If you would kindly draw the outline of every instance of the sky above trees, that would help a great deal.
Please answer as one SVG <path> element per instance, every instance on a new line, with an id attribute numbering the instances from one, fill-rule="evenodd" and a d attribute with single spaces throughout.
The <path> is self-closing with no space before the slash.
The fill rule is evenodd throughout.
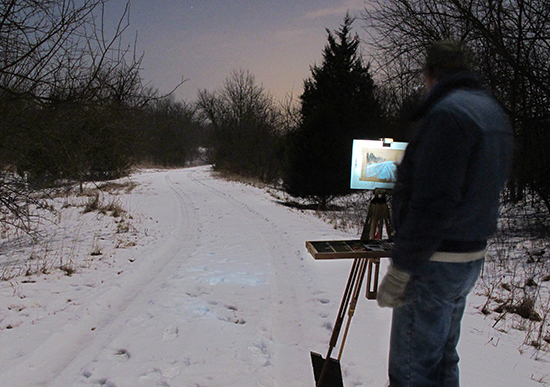
<path id="1" fill-rule="evenodd" d="M 176 91 L 176 97 L 190 101 L 196 100 L 198 89 L 214 90 L 220 87 L 231 71 L 238 69 L 249 70 L 264 87 L 280 100 L 290 93 L 301 95 L 303 80 L 310 75 L 310 66 L 320 62 L 327 35 L 325 29 L 335 30 L 339 28 L 347 11 L 358 16 L 364 6 L 364 0 L 319 0 L 314 2 L 306 0 L 279 0 L 275 1 L 239 0 L 164 0 L 156 2 L 145 0 L 131 0 L 129 17 L 130 25 L 126 31 L 127 44 L 133 44 L 137 33 L 137 54 L 144 53 L 142 74 L 144 81 L 152 84 L 162 93 L 168 92 L 184 79 L 188 80 Z M 111 0 L 106 7 L 106 22 L 112 26 L 124 12 L 125 0 Z M 361 35 L 361 27 L 359 19 L 354 26 L 355 31 Z"/>

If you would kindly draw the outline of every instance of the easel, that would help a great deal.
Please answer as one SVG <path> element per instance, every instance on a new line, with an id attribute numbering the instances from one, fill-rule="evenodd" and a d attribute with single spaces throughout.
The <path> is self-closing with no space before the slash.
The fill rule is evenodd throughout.
<path id="1" fill-rule="evenodd" d="M 316 387 L 343 387 L 343 383 L 339 364 L 357 303 L 365 275 L 367 273 L 367 284 L 366 299 L 376 299 L 377 293 L 380 261 L 381 257 L 388 256 L 388 252 L 380 252 L 379 256 L 373 256 L 366 258 L 354 258 L 352 266 L 329 344 L 328 352 L 324 361 L 320 355 L 312 353 L 312 358 L 316 383 Z M 379 239 L 383 237 L 384 225 L 388 238 L 393 235 L 389 208 L 387 204 L 387 190 L 375 189 L 374 196 L 369 205 L 364 227 L 360 240 L 365 241 Z M 348 318 L 337 360 L 330 358 L 332 351 L 336 347 L 341 328 L 346 314 Z"/>

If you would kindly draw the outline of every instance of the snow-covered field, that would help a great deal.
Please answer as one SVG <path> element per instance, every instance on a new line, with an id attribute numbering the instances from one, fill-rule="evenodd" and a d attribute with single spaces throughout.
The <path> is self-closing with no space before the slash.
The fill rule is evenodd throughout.
<path id="1" fill-rule="evenodd" d="M 92 213 L 83 214 L 81 208 L 66 206 L 56 226 L 52 224 L 47 248 L 32 250 L 34 260 L 39 254 L 43 267 L 56 250 L 71 270 L 33 268 L 28 275 L 20 275 L 0 283 L 0 385 L 4 387 L 67 386 L 276 387 L 314 386 L 310 351 L 325 353 L 352 261 L 314 261 L 305 248 L 305 240 L 353 239 L 359 236 L 344 234 L 311 214 L 282 206 L 262 189 L 214 178 L 208 166 L 187 169 L 139 172 L 130 179 L 139 185 L 130 192 L 118 195 L 119 204 L 128 211 L 126 218 Z M 530 387 L 550 383 L 548 356 L 533 357 L 528 351 L 519 351 L 522 335 L 516 331 L 500 332 L 491 327 L 493 320 L 478 312 L 485 299 L 472 294 L 464 320 L 460 346 L 462 381 L 464 387 Z M 377 308 L 376 302 L 360 298 L 341 362 L 346 386 L 383 386 L 387 380 L 386 368 L 391 310 Z M 28 264 L 29 247 L 22 244 L 8 250 L 5 244 L 0 249 L 0 263 L 10 262 L 11 267 Z"/>

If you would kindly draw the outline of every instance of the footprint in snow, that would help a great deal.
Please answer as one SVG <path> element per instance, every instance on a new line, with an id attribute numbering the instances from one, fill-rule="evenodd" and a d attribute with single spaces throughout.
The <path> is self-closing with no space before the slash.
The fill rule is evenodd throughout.
<path id="1" fill-rule="evenodd" d="M 138 326 L 147 321 L 151 320 L 154 316 L 153 314 L 149 312 L 146 312 L 141 315 L 137 317 L 131 319 L 128 323 L 129 326 L 133 327 Z"/>
<path id="2" fill-rule="evenodd" d="M 270 361 L 271 355 L 269 348 L 267 344 L 263 342 L 258 343 L 252 346 L 248 347 L 248 350 L 254 354 L 258 360 L 260 360 L 263 364 L 264 365 L 271 365 Z"/>
<path id="3" fill-rule="evenodd" d="M 163 342 L 166 341 L 170 341 L 175 340 L 178 336 L 179 330 L 177 326 L 169 326 L 164 330 L 163 337 Z"/>
<path id="4" fill-rule="evenodd" d="M 121 349 L 114 351 L 107 354 L 107 358 L 110 360 L 114 360 L 120 362 L 127 362 L 130 358 L 131 357 L 129 352 L 125 349 Z"/>
<path id="5" fill-rule="evenodd" d="M 322 305 L 326 305 L 330 303 L 330 300 L 326 298 L 318 298 L 313 301 L 320 303 Z M 321 311 L 316 314 L 322 318 L 326 318 L 330 315 L 324 310 Z"/>
<path id="6" fill-rule="evenodd" d="M 190 297 L 194 298 L 198 297 L 202 295 L 206 295 L 210 294 L 210 291 L 209 291 L 204 288 L 200 286 L 198 286 L 186 292 L 186 294 Z"/>
<path id="7" fill-rule="evenodd" d="M 226 310 L 224 314 L 223 312 L 217 317 L 222 321 L 223 321 L 240 325 L 244 325 L 246 322 L 243 318 L 239 318 L 237 314 L 238 310 L 239 309 L 235 306 L 231 305 L 226 305 Z"/>
<path id="8" fill-rule="evenodd" d="M 139 377 L 139 381 L 140 383 L 149 382 L 159 382 L 162 376 L 160 370 L 155 368 L 155 369 L 150 370 L 143 374 Z"/>
<path id="9" fill-rule="evenodd" d="M 113 383 L 111 382 L 107 379 L 97 379 L 99 380 L 94 380 L 93 383 L 94 386 L 97 385 L 104 387 L 118 387 Z"/>
<path id="10" fill-rule="evenodd" d="M 328 331 L 332 331 L 333 330 L 333 326 L 330 322 L 326 322 L 322 324 L 322 327 L 328 330 Z"/>

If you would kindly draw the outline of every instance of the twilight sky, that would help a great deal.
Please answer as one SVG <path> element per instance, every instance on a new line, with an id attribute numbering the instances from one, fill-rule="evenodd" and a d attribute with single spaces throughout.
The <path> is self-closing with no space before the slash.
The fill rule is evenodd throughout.
<path id="1" fill-rule="evenodd" d="M 195 102 L 199 88 L 213 91 L 222 87 L 225 80 L 233 70 L 242 69 L 248 70 L 255 76 L 257 84 L 261 84 L 279 100 L 292 92 L 296 97 L 302 93 L 302 80 L 310 76 L 310 66 L 321 62 L 323 48 L 327 42 L 326 27 L 332 31 L 339 28 L 347 11 L 353 16 L 358 16 L 364 6 L 364 0 L 135 0 L 131 0 L 130 13 L 130 25 L 124 39 L 131 42 L 137 31 L 137 53 L 144 53 L 142 76 L 145 82 L 150 83 L 162 93 L 168 92 L 183 79 L 189 79 L 176 91 L 176 98 Z M 109 21 L 116 20 L 122 13 L 126 0 L 112 0 L 107 4 L 106 14 Z M 358 18 L 353 25 L 355 33 L 362 35 L 362 23 Z"/>

